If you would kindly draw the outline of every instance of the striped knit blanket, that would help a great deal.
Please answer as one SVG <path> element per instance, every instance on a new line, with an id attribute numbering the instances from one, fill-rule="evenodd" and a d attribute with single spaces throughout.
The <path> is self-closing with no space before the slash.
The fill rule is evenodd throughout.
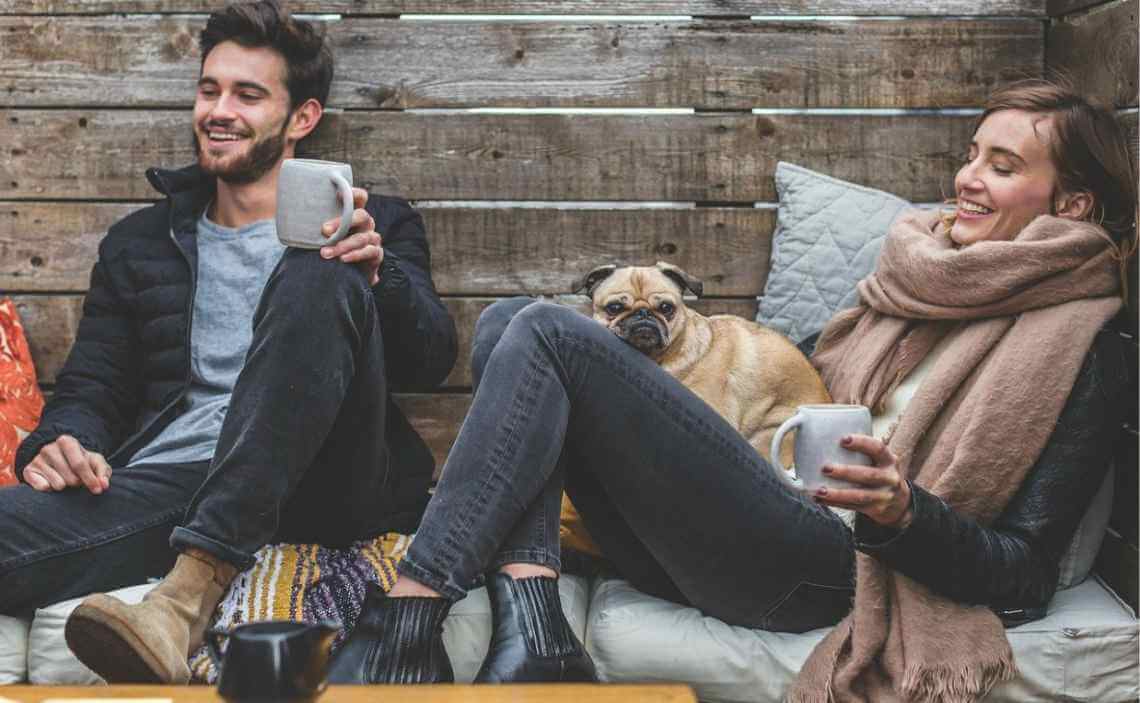
<path id="1" fill-rule="evenodd" d="M 263 620 L 336 621 L 343 626 L 333 645 L 334 651 L 345 638 L 359 615 L 367 582 L 379 583 L 385 591 L 391 588 L 396 578 L 396 566 L 412 541 L 412 536 L 389 533 L 371 540 L 359 542 L 347 549 L 335 549 L 309 544 L 279 544 L 266 546 L 257 552 L 255 565 L 237 577 L 218 606 L 211 629 L 227 630 L 244 623 Z M 190 666 L 195 681 L 214 684 L 217 674 L 204 646 L 190 656 Z"/>

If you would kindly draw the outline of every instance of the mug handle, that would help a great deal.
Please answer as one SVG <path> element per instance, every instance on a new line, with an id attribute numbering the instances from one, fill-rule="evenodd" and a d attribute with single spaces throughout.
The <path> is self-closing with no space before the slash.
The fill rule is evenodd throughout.
<path id="1" fill-rule="evenodd" d="M 345 237 L 351 225 L 351 216 L 354 210 L 352 187 L 345 177 L 339 173 L 333 172 L 329 174 L 331 179 L 337 187 L 342 203 L 342 209 L 339 229 L 329 237 L 323 246 L 333 245 Z"/>
<path id="2" fill-rule="evenodd" d="M 788 431 L 801 426 L 804 420 L 804 413 L 798 411 L 795 415 L 786 420 L 777 430 L 772 440 L 770 451 L 771 460 L 770 464 L 778 478 L 794 490 L 803 491 L 805 486 L 800 479 L 785 469 L 780 460 L 780 448 L 784 437 Z"/>
<path id="3" fill-rule="evenodd" d="M 222 655 L 219 641 L 221 637 L 228 637 L 229 633 L 225 631 L 214 629 L 210 629 L 205 632 L 205 640 L 209 656 L 213 663 L 215 668 L 220 676 L 222 672 Z"/>

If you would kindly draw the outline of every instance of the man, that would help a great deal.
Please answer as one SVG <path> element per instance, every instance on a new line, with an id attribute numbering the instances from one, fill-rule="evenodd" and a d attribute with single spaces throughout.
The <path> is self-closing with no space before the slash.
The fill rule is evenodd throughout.
<path id="1" fill-rule="evenodd" d="M 137 583 L 175 566 L 141 605 L 128 607 L 108 596 L 94 595 L 77 608 L 67 627 L 68 643 L 83 661 L 110 681 L 186 682 L 186 655 L 200 643 L 207 620 L 236 572 L 252 564 L 254 551 L 272 540 L 341 545 L 389 531 L 413 531 L 425 506 L 433 462 L 426 447 L 391 400 L 390 387 L 426 388 L 440 383 L 455 362 L 455 327 L 434 289 L 422 219 L 406 202 L 356 191 L 350 236 L 317 252 L 283 248 L 275 237 L 276 182 L 281 164 L 319 123 L 332 79 L 332 54 L 312 27 L 269 1 L 231 6 L 212 15 L 200 37 L 202 64 L 192 121 L 198 164 L 180 171 L 148 170 L 148 179 L 167 199 L 116 222 L 102 242 L 75 343 L 38 428 L 22 443 L 16 461 L 22 485 L 0 491 L 0 611 L 21 611 L 72 596 Z M 326 223 L 326 236 L 340 223 Z"/>

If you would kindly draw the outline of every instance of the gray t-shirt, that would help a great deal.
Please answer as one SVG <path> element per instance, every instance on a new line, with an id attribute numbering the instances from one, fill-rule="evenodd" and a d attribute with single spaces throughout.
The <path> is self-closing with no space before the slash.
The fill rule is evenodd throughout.
<path id="1" fill-rule="evenodd" d="M 153 463 L 185 463 L 212 459 L 235 382 L 243 366 L 252 336 L 252 318 L 264 286 L 285 248 L 278 241 L 273 220 L 258 221 L 237 229 L 226 228 L 209 221 L 203 213 L 198 223 L 198 272 L 191 331 L 191 380 L 186 399 L 189 408 L 132 457 L 130 464 Z"/>

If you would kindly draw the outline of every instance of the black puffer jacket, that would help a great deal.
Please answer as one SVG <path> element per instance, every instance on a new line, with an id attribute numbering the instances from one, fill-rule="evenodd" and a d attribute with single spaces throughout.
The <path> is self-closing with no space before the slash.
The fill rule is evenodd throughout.
<path id="1" fill-rule="evenodd" d="M 1115 437 L 1120 433 L 1128 369 L 1120 334 L 1107 328 L 1097 333 L 1046 447 L 1001 515 L 987 527 L 957 512 L 938 497 L 911 483 L 914 519 L 905 531 L 883 528 L 859 513 L 856 519 L 856 547 L 934 591 L 957 602 L 990 606 L 1008 627 L 1042 617 L 1057 587 L 1059 562 L 1111 464 Z M 808 339 L 800 348 L 813 348 L 815 339 Z"/>
<path id="2" fill-rule="evenodd" d="M 21 443 L 15 463 L 18 477 L 43 445 L 69 433 L 87 449 L 103 454 L 118 468 L 180 414 L 190 378 L 190 326 L 197 267 L 196 227 L 198 218 L 213 195 L 214 180 L 193 166 L 177 171 L 147 170 L 148 181 L 167 197 L 162 202 L 135 212 L 113 225 L 101 243 L 76 339 L 37 429 Z M 454 323 L 435 290 L 430 275 L 430 254 L 421 216 L 400 198 L 371 196 L 366 205 L 384 239 L 385 256 L 374 294 L 382 325 L 388 376 L 396 390 L 428 389 L 439 384 L 451 370 L 458 350 Z M 423 508 L 434 463 L 427 447 L 389 397 L 388 431 L 393 455 L 395 505 Z"/>

